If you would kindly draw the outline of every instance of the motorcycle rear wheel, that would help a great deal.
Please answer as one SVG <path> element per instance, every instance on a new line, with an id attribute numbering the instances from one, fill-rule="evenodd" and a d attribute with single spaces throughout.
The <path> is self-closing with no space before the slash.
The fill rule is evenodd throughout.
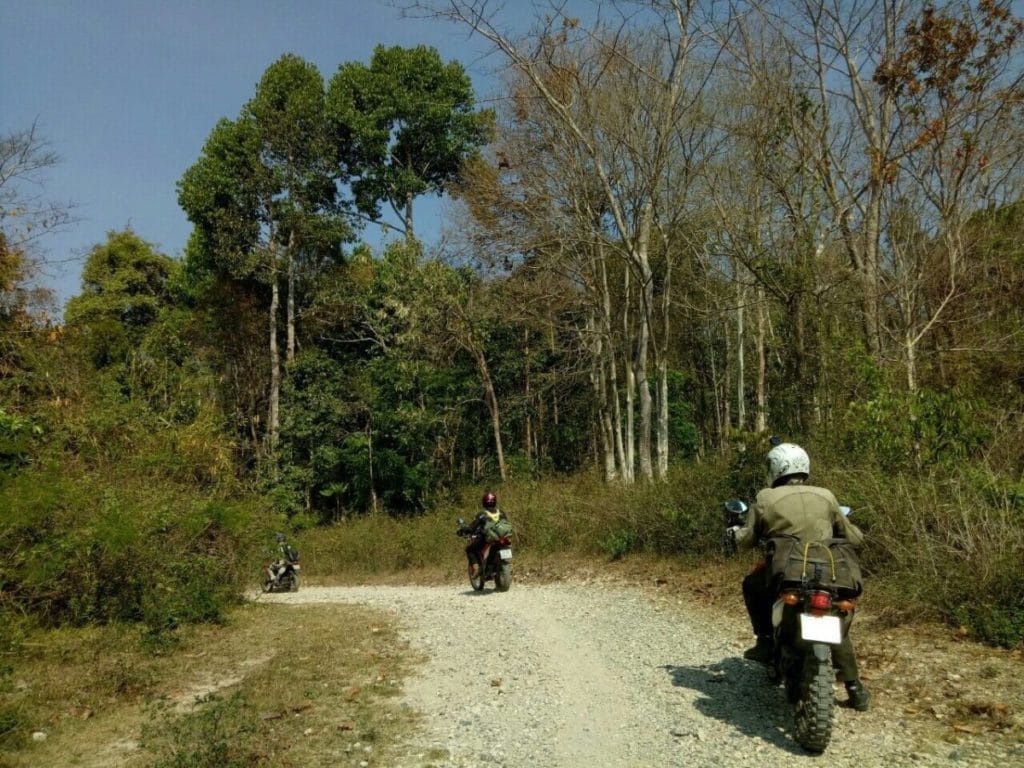
<path id="1" fill-rule="evenodd" d="M 469 567 L 469 580 L 472 588 L 476 591 L 482 591 L 484 587 L 484 568 L 480 560 L 478 555 L 472 555 Z M 472 563 L 476 563 L 478 567 L 475 577 L 472 569 Z"/>
<path id="2" fill-rule="evenodd" d="M 495 579 L 495 583 L 496 591 L 505 592 L 510 589 L 512 578 L 511 566 L 506 563 L 502 563 Z"/>
<path id="3" fill-rule="evenodd" d="M 800 686 L 800 695 L 794 708 L 796 732 L 796 741 L 811 753 L 822 753 L 830 742 L 834 696 L 832 683 L 833 675 L 832 664 L 808 657 L 805 661 L 803 681 Z"/>

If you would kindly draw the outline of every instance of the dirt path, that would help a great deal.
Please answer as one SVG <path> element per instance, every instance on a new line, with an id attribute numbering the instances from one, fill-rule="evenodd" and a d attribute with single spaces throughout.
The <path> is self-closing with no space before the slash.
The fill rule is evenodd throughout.
<path id="1" fill-rule="evenodd" d="M 393 612 L 411 648 L 427 658 L 418 675 L 406 681 L 406 704 L 422 715 L 422 728 L 406 748 L 401 766 L 464 766 L 477 765 L 612 768 L 651 766 L 805 766 L 810 758 L 792 741 L 791 717 L 780 690 L 766 685 L 762 668 L 739 658 L 747 639 L 744 628 L 703 608 L 609 584 L 514 585 L 509 593 L 474 593 L 466 587 L 305 587 L 298 593 L 261 597 L 276 603 L 356 602 Z M 899 701 L 879 696 L 868 714 L 837 706 L 832 743 L 827 753 L 828 765 L 865 767 L 941 765 L 986 766 L 1024 765 L 1024 745 L 1016 728 L 1016 737 L 982 733 L 945 740 Z"/>

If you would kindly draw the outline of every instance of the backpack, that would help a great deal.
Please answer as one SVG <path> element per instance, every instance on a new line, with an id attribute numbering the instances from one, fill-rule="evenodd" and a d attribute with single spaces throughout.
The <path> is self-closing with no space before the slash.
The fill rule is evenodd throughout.
<path id="1" fill-rule="evenodd" d="M 822 583 L 837 590 L 840 597 L 851 598 L 859 596 L 863 589 L 863 580 L 859 561 L 852 545 L 845 539 L 831 539 L 824 542 L 804 542 L 792 536 L 770 538 L 767 551 L 769 577 L 772 584 L 780 587 L 788 583 L 800 583 L 804 577 L 813 578 L 816 572 L 820 573 Z"/>
<path id="2" fill-rule="evenodd" d="M 512 524 L 507 518 L 502 517 L 495 521 L 488 520 L 484 525 L 483 530 L 485 539 L 489 542 L 497 542 L 500 538 L 505 537 L 510 535 L 512 531 Z"/>

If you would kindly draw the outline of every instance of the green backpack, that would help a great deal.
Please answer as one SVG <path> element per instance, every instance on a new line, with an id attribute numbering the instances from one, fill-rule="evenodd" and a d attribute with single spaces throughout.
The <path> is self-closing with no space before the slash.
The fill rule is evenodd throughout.
<path id="1" fill-rule="evenodd" d="M 488 521 L 484 526 L 483 530 L 485 538 L 489 542 L 497 542 L 500 538 L 509 536 L 512 531 L 512 523 L 506 518 L 500 518 L 496 521 Z"/>

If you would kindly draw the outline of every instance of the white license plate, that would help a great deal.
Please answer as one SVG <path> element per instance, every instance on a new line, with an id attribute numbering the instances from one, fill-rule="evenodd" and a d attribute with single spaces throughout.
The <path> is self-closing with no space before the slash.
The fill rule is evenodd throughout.
<path id="1" fill-rule="evenodd" d="M 827 643 L 837 645 L 842 642 L 841 618 L 834 616 L 815 616 L 801 613 L 800 618 L 802 639 L 806 641 Z"/>
<path id="2" fill-rule="evenodd" d="M 500 558 L 503 560 L 512 560 L 512 549 L 500 549 L 499 552 Z"/>

